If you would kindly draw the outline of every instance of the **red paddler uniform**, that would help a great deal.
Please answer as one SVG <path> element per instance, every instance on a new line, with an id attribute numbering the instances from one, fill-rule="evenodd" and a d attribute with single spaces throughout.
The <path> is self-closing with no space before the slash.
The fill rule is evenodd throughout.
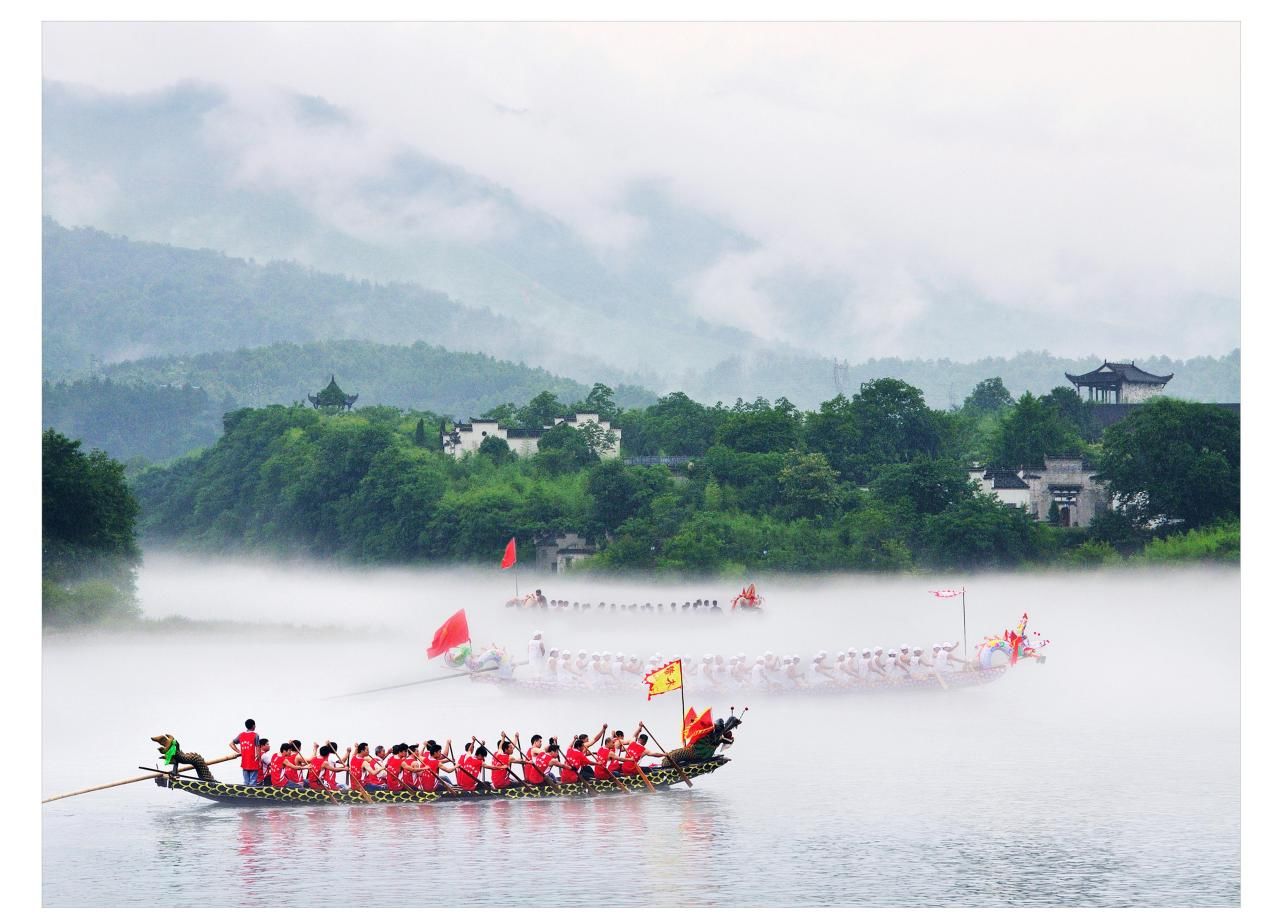
<path id="1" fill-rule="evenodd" d="M 278 752 L 274 755 L 269 768 L 269 778 L 272 786 L 280 787 L 285 782 L 290 779 L 289 771 L 285 767 L 285 762 L 290 758 L 290 754 Z"/>
<path id="2" fill-rule="evenodd" d="M 622 774 L 636 774 L 638 770 L 638 761 L 646 751 L 646 747 L 635 741 L 624 748 L 624 755 L 629 757 L 626 761 L 622 763 L 620 770 Z"/>
<path id="3" fill-rule="evenodd" d="M 393 754 L 386 759 L 385 768 L 385 778 L 388 790 L 395 791 L 403 790 L 404 786 L 400 778 L 402 761 L 398 755 Z"/>
<path id="4" fill-rule="evenodd" d="M 464 790 L 474 790 L 477 786 L 477 775 L 481 768 L 480 760 L 473 755 L 463 754 L 458 761 L 458 768 L 456 774 L 458 786 Z"/>
<path id="5" fill-rule="evenodd" d="M 493 759 L 496 764 L 506 766 L 506 769 L 492 769 L 491 783 L 494 788 L 499 789 L 508 787 L 510 783 L 511 777 L 508 769 L 510 757 L 508 753 L 497 752 L 493 754 Z"/>
<path id="6" fill-rule="evenodd" d="M 418 783 L 423 791 L 436 791 L 441 763 L 440 759 L 429 752 L 422 755 L 421 762 L 424 768 L 418 774 Z"/>
<path id="7" fill-rule="evenodd" d="M 609 747 L 604 746 L 597 751 L 594 769 L 596 779 L 610 779 L 612 776 L 607 764 L 612 751 Z"/>
<path id="8" fill-rule="evenodd" d="M 382 786 L 384 783 L 381 775 L 377 774 L 377 759 L 371 755 L 364 757 L 361 761 L 361 780 L 364 786 Z"/>
<path id="9" fill-rule="evenodd" d="M 244 731 L 237 736 L 236 741 L 240 750 L 241 769 L 258 771 L 260 767 L 258 737 L 255 731 Z"/>
<path id="10" fill-rule="evenodd" d="M 561 769 L 559 778 L 564 783 L 573 783 L 579 781 L 579 770 L 589 762 L 582 750 L 571 747 L 566 751 L 565 758 L 567 765 Z"/>
<path id="11" fill-rule="evenodd" d="M 548 771 L 547 764 L 540 761 L 542 759 L 548 760 L 548 755 L 543 752 L 533 753 L 530 749 L 524 757 L 528 761 L 524 766 L 524 779 L 530 785 L 542 784 L 545 780 L 543 773 Z"/>

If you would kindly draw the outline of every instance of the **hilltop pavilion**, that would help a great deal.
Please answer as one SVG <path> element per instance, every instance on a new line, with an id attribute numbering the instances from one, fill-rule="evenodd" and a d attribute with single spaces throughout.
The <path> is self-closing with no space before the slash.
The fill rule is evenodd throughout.
<path id="1" fill-rule="evenodd" d="M 310 394 L 306 397 L 316 409 L 328 412 L 339 412 L 350 410 L 358 398 L 359 394 L 346 395 L 337 384 L 332 374 L 329 384 L 315 396 Z"/>
<path id="2" fill-rule="evenodd" d="M 1085 399 L 1095 404 L 1125 404 L 1140 403 L 1161 393 L 1174 374 L 1155 375 L 1137 367 L 1133 361 L 1126 363 L 1117 363 L 1105 361 L 1100 367 L 1084 374 L 1076 375 L 1065 373 L 1065 377 L 1076 387 L 1079 395 L 1086 389 Z"/>

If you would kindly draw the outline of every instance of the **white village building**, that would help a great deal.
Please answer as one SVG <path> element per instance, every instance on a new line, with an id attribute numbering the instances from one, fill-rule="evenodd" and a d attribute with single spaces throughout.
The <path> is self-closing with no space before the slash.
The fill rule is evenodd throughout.
<path id="1" fill-rule="evenodd" d="M 1052 522 L 1064 527 L 1083 527 L 1089 525 L 1096 515 L 1109 509 L 1110 498 L 1105 487 L 1080 455 L 1045 456 L 1042 465 L 1023 466 L 1018 469 L 996 469 L 977 466 L 969 468 L 968 478 L 983 494 L 996 496 L 1000 502 L 1023 509 L 1039 520 Z"/>
<path id="2" fill-rule="evenodd" d="M 547 429 L 508 428 L 493 419 L 472 419 L 467 423 L 457 425 L 453 431 L 440 434 L 445 453 L 459 459 L 467 454 L 477 452 L 482 443 L 490 436 L 504 439 L 512 452 L 521 457 L 527 457 L 537 453 L 541 436 Z M 621 442 L 621 431 L 596 413 L 579 413 L 556 418 L 551 428 L 564 424 L 582 431 L 590 424 L 612 437 L 609 445 L 600 449 L 598 454 L 601 459 L 613 459 L 619 457 Z"/>

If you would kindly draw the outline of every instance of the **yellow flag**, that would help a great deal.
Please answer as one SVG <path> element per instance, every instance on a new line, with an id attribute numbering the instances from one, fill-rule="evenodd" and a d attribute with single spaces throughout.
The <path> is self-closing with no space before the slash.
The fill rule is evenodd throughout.
<path id="1" fill-rule="evenodd" d="M 652 671 L 644 676 L 644 681 L 648 686 L 648 702 L 653 696 L 682 689 L 682 676 L 681 659 L 676 659 L 663 666 Z"/>

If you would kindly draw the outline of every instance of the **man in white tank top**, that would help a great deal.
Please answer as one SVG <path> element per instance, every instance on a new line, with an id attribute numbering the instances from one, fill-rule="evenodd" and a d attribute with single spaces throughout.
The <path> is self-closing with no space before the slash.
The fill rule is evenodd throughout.
<path id="1" fill-rule="evenodd" d="M 871 650 L 867 648 L 862 651 L 861 656 L 857 663 L 858 667 L 857 676 L 860 683 L 868 683 L 872 678 L 872 654 Z"/>
<path id="2" fill-rule="evenodd" d="M 540 678 L 544 673 L 546 653 L 542 631 L 535 631 L 528 644 L 527 657 L 530 675 L 534 678 Z"/>

